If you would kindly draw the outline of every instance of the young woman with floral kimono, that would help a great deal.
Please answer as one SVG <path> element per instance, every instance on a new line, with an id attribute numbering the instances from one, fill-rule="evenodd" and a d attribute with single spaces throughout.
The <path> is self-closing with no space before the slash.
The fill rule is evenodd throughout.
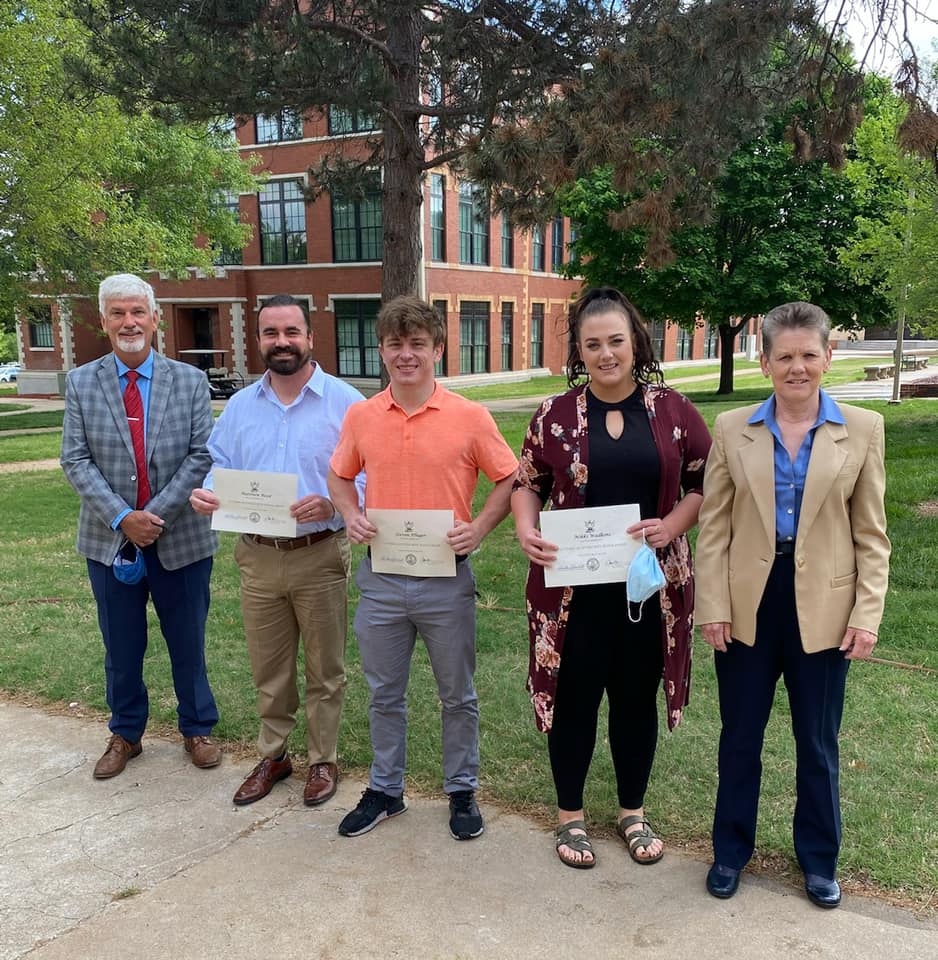
<path id="1" fill-rule="evenodd" d="M 597 288 L 586 292 L 571 309 L 569 331 L 568 392 L 545 401 L 532 419 L 524 442 L 512 505 L 518 539 L 531 564 L 526 589 L 530 644 L 528 687 L 538 728 L 547 733 L 549 756 L 558 799 L 557 853 L 563 863 L 580 869 L 596 864 L 584 823 L 583 790 L 595 743 L 599 707 L 604 692 L 609 700 L 609 739 L 617 781 L 618 803 L 617 830 L 637 864 L 657 863 L 664 847 L 645 815 L 643 804 L 658 738 L 657 692 L 663 678 L 669 729 L 676 726 L 688 701 L 694 592 L 687 531 L 696 523 L 710 435 L 699 413 L 686 398 L 665 386 L 644 322 L 635 307 L 614 288 Z M 642 519 L 626 531 L 654 549 L 666 576 L 666 586 L 643 605 L 637 622 L 631 622 L 625 582 L 546 588 L 543 570 L 555 560 L 557 547 L 543 539 L 538 528 L 539 511 L 615 505 L 638 502 Z"/>

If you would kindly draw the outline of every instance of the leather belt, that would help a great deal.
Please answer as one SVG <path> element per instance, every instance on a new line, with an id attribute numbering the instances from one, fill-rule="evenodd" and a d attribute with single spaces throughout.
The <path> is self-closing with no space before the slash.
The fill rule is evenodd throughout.
<path id="1" fill-rule="evenodd" d="M 777 542 L 775 552 L 776 556 L 793 556 L 795 551 L 795 546 L 794 541 L 786 541 L 782 542 Z"/>
<path id="2" fill-rule="evenodd" d="M 289 551 L 309 546 L 335 535 L 339 531 L 325 530 L 294 538 L 282 537 L 273 538 L 252 534 L 244 534 L 249 541 L 257 544 L 272 547 L 279 550 Z"/>

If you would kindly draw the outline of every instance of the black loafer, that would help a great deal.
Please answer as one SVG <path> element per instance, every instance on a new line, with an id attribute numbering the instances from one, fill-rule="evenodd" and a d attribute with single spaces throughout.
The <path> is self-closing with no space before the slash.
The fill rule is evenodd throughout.
<path id="1" fill-rule="evenodd" d="M 709 869 L 706 881 L 707 891 L 713 896 L 720 899 L 730 899 L 738 889 L 741 871 L 715 863 Z"/>
<path id="2" fill-rule="evenodd" d="M 837 880 L 828 880 L 816 875 L 805 874 L 805 891 L 810 901 L 819 907 L 827 909 L 837 908 L 841 901 L 841 891 Z"/>

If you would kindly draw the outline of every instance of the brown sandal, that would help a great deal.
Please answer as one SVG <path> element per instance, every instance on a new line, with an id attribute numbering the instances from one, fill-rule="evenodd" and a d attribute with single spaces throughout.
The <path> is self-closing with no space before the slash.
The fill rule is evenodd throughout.
<path id="1" fill-rule="evenodd" d="M 642 815 L 631 815 L 623 818 L 616 824 L 616 832 L 627 844 L 630 857 L 637 863 L 644 865 L 656 863 L 662 858 L 664 851 L 660 851 L 657 855 L 644 857 L 636 855 L 636 850 L 646 850 L 656 840 L 660 840 L 649 821 Z M 627 833 L 627 829 L 637 824 L 642 824 L 642 828 Z"/>
<path id="2" fill-rule="evenodd" d="M 570 831 L 577 829 L 585 830 L 585 823 L 581 818 L 559 825 L 555 831 L 555 848 L 561 862 L 568 866 L 578 869 L 589 869 L 595 866 L 596 860 L 589 838 L 586 834 L 575 834 Z M 559 852 L 561 845 L 581 854 L 588 853 L 592 856 L 591 860 L 576 860 Z"/>

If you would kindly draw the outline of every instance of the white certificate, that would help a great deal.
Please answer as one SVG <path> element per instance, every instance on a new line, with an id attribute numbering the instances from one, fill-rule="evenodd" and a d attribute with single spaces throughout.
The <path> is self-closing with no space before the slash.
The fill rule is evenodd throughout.
<path id="1" fill-rule="evenodd" d="M 456 573 L 455 553 L 445 540 L 446 534 L 454 527 L 454 514 L 452 510 L 397 510 L 368 508 L 367 518 L 379 530 L 370 545 L 372 569 L 376 572 L 425 577 L 454 577 Z"/>
<path id="2" fill-rule="evenodd" d="M 552 587 L 625 581 L 631 560 L 641 543 L 626 532 L 626 528 L 641 521 L 639 504 L 626 504 L 603 507 L 552 510 L 540 512 L 540 529 L 544 539 L 557 545 L 559 549 L 554 563 L 545 569 L 545 586 Z"/>
<path id="3" fill-rule="evenodd" d="M 289 506 L 298 499 L 298 476 L 294 474 L 216 468 L 213 472 L 214 491 L 221 504 L 212 515 L 212 530 L 233 531 L 273 537 L 297 537 L 296 519 L 290 515 Z"/>

